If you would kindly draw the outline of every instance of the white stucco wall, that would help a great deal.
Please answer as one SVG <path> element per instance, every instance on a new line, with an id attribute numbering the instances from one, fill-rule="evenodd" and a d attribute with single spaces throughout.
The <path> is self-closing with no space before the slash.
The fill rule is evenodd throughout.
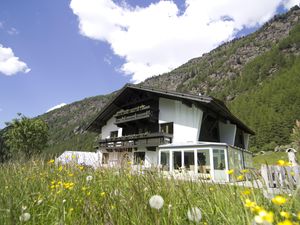
<path id="1" fill-rule="evenodd" d="M 110 132 L 113 131 L 118 131 L 118 137 L 122 136 L 122 128 L 118 128 L 114 123 L 115 122 L 115 118 L 113 115 L 102 128 L 102 138 L 109 138 L 110 136 Z"/>
<path id="2" fill-rule="evenodd" d="M 158 151 L 146 151 L 145 158 L 145 166 L 147 167 L 156 166 L 158 163 Z"/>
<path id="3" fill-rule="evenodd" d="M 159 124 L 163 123 L 172 122 L 174 123 L 173 128 L 173 143 L 180 142 L 193 142 L 198 141 L 201 125 L 203 113 L 200 109 L 194 106 L 190 107 L 184 104 L 180 101 L 163 98 L 159 98 Z"/>
<path id="4" fill-rule="evenodd" d="M 222 122 L 219 121 L 219 126 L 220 138 L 220 142 L 229 144 L 230 145 L 234 145 L 235 137 L 237 128 L 235 124 L 226 124 Z"/>

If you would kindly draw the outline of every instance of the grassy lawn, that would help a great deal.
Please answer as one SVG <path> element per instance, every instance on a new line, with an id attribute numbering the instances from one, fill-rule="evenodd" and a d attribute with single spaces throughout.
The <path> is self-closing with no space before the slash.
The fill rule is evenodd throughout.
<path id="1" fill-rule="evenodd" d="M 291 221 L 300 222 L 296 215 L 300 212 L 299 193 L 295 192 L 292 196 L 282 195 L 283 199 L 288 201 L 273 201 L 264 197 L 261 190 L 239 187 L 232 185 L 217 184 L 171 180 L 159 177 L 157 173 L 153 172 L 141 175 L 132 175 L 127 167 L 120 171 L 104 169 L 98 170 L 76 166 L 59 166 L 38 160 L 24 163 L 13 163 L 0 165 L 0 224 L 37 224 L 52 225 L 73 224 L 84 225 L 101 224 L 105 225 L 150 224 L 187 224 L 238 225 L 253 224 L 254 218 L 258 221 L 271 222 L 270 224 L 277 224 L 285 219 L 284 216 L 280 216 L 281 211 L 287 212 Z M 154 195 L 159 195 L 163 198 L 163 202 L 158 202 L 150 207 L 149 200 Z M 202 214 L 200 219 L 199 210 Z"/>
<path id="2" fill-rule="evenodd" d="M 260 168 L 260 166 L 261 164 L 276 165 L 277 161 L 281 159 L 286 161 L 288 160 L 287 153 L 285 152 L 267 152 L 263 155 L 258 155 L 253 158 L 253 163 L 255 168 Z M 300 162 L 300 152 L 296 153 L 296 157 L 297 157 L 299 164 Z"/>

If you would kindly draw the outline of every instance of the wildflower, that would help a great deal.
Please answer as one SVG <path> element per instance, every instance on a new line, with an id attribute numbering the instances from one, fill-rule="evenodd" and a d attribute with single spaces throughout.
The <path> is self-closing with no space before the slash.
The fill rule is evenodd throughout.
<path id="1" fill-rule="evenodd" d="M 88 182 L 92 180 L 94 178 L 90 175 L 86 177 L 86 181 Z"/>
<path id="2" fill-rule="evenodd" d="M 202 218 L 202 214 L 200 209 L 197 207 L 192 207 L 194 208 L 190 208 L 187 213 L 187 216 L 189 220 L 194 222 L 198 223 L 200 222 Z"/>
<path id="3" fill-rule="evenodd" d="M 285 164 L 285 161 L 283 160 L 278 160 L 277 163 L 277 165 L 282 166 L 286 165 Z"/>
<path id="4" fill-rule="evenodd" d="M 87 196 L 90 196 L 91 194 L 90 190 L 89 192 L 86 193 Z"/>
<path id="5" fill-rule="evenodd" d="M 102 197 L 103 197 L 107 194 L 105 192 L 101 192 L 100 195 Z"/>
<path id="6" fill-rule="evenodd" d="M 288 212 L 282 211 L 280 213 L 281 216 L 287 219 L 290 218 L 290 214 Z"/>
<path id="7" fill-rule="evenodd" d="M 116 206 L 115 205 L 111 205 L 111 208 L 112 210 L 116 208 Z"/>
<path id="8" fill-rule="evenodd" d="M 277 225 L 293 225 L 293 223 L 289 220 L 285 220 L 283 221 L 278 223 Z"/>
<path id="9" fill-rule="evenodd" d="M 300 219 L 300 212 L 298 212 L 297 217 L 299 221 Z"/>
<path id="10" fill-rule="evenodd" d="M 52 159 L 48 161 L 48 164 L 52 164 L 56 161 L 53 159 Z"/>
<path id="11" fill-rule="evenodd" d="M 273 212 L 268 212 L 264 210 L 261 210 L 258 215 L 255 216 L 254 219 L 257 224 L 272 224 L 274 220 L 274 216 Z"/>
<path id="12" fill-rule="evenodd" d="M 244 175 L 239 175 L 237 178 L 238 181 L 244 180 Z"/>
<path id="13" fill-rule="evenodd" d="M 164 202 L 163 198 L 159 195 L 153 195 L 149 200 L 149 204 L 151 208 L 154 208 L 158 210 L 163 207 Z"/>
<path id="14" fill-rule="evenodd" d="M 257 206 L 256 205 L 256 203 L 251 201 L 250 199 L 246 199 L 245 201 L 245 205 L 244 203 L 245 207 L 250 208 Z"/>
<path id="15" fill-rule="evenodd" d="M 69 211 L 70 212 L 74 211 L 74 208 L 70 208 Z"/>
<path id="16" fill-rule="evenodd" d="M 75 175 L 73 173 L 69 173 L 68 175 L 69 177 L 73 177 Z"/>
<path id="17" fill-rule="evenodd" d="M 209 189 L 210 191 L 214 191 L 214 188 L 210 187 Z"/>
<path id="18" fill-rule="evenodd" d="M 44 200 L 40 199 L 37 201 L 37 205 L 40 205 L 43 201 Z"/>
<path id="19" fill-rule="evenodd" d="M 271 200 L 274 198 L 274 194 L 271 190 L 270 192 L 270 189 L 264 189 L 263 192 L 263 196 L 268 199 Z"/>
<path id="20" fill-rule="evenodd" d="M 31 215 L 28 213 L 23 213 L 19 218 L 19 219 L 21 222 L 25 222 L 29 220 L 30 220 Z"/>
<path id="21" fill-rule="evenodd" d="M 287 199 L 282 196 L 278 195 L 279 196 L 275 196 L 272 200 L 273 203 L 280 206 L 281 205 L 285 204 L 287 200 Z"/>
<path id="22" fill-rule="evenodd" d="M 292 163 L 287 161 L 282 160 L 278 160 L 277 163 L 277 165 L 282 166 L 292 166 Z"/>
<path id="23" fill-rule="evenodd" d="M 66 199 L 63 199 L 62 203 L 65 203 L 66 201 Z"/>
<path id="24" fill-rule="evenodd" d="M 249 189 L 247 189 L 243 191 L 242 194 L 245 195 L 250 195 L 251 194 L 251 190 Z"/>
<path id="25" fill-rule="evenodd" d="M 79 166 L 79 168 L 81 171 L 85 168 L 83 166 Z"/>
<path id="26" fill-rule="evenodd" d="M 241 170 L 241 174 L 242 172 L 244 174 L 249 172 L 249 170 L 248 169 L 245 169 Z"/>
<path id="27" fill-rule="evenodd" d="M 25 211 L 27 208 L 27 206 L 23 206 L 22 204 L 22 211 Z"/>
<path id="28" fill-rule="evenodd" d="M 60 172 L 64 169 L 63 168 L 61 165 L 58 169 L 59 173 Z"/>
<path id="29" fill-rule="evenodd" d="M 87 189 L 88 188 L 84 186 L 80 189 L 83 191 L 86 191 Z"/>
<path id="30" fill-rule="evenodd" d="M 230 170 L 228 170 L 227 173 L 228 174 L 230 175 L 234 173 L 234 170 L 232 169 Z"/>

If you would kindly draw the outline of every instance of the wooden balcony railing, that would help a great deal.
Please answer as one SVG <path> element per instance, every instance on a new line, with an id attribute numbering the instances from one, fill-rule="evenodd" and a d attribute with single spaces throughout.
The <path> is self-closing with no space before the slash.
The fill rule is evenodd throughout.
<path id="1" fill-rule="evenodd" d="M 119 137 L 110 138 L 104 139 L 99 140 L 100 147 L 108 149 L 121 149 L 125 148 L 144 147 L 155 147 L 163 144 L 167 144 L 172 142 L 172 137 L 174 136 L 169 134 L 163 133 L 144 133 L 142 134 L 137 134 Z"/>
<path id="2" fill-rule="evenodd" d="M 146 106 L 142 105 L 131 109 L 123 110 L 119 112 L 115 115 L 116 120 L 115 123 L 116 125 L 120 125 L 120 124 L 129 122 L 142 119 L 146 119 L 153 120 L 154 123 L 155 121 L 155 115 L 154 111 L 150 106 Z"/>

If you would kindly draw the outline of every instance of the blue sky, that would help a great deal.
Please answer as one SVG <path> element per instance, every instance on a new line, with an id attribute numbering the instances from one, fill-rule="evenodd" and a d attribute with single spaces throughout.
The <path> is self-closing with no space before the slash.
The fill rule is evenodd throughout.
<path id="1" fill-rule="evenodd" d="M 254 30 L 276 13 L 284 11 L 296 1 L 264 0 L 257 1 L 261 6 L 268 5 L 269 9 L 254 8 L 242 13 L 238 13 L 239 7 L 231 7 L 237 5 L 235 0 L 225 0 L 221 9 L 218 5 L 206 4 L 200 5 L 196 0 L 160 1 L 142 0 L 115 1 L 107 0 L 28 0 L 24 1 L 16 0 L 0 0 L 0 49 L 6 52 L 10 50 L 9 54 L 15 64 L 5 64 L 9 61 L 1 61 L 1 50 L 0 54 L 0 128 L 4 128 L 4 121 L 10 121 L 19 112 L 31 117 L 44 113 L 50 108 L 63 103 L 70 103 L 84 98 L 101 94 L 106 94 L 118 89 L 128 82 L 139 82 L 150 76 L 166 72 L 195 57 L 216 47 L 221 43 Z M 234 21 L 225 21 L 220 18 L 228 15 Z M 12 69 L 10 74 L 1 67 Z M 255 10 L 256 14 L 250 11 Z"/>

